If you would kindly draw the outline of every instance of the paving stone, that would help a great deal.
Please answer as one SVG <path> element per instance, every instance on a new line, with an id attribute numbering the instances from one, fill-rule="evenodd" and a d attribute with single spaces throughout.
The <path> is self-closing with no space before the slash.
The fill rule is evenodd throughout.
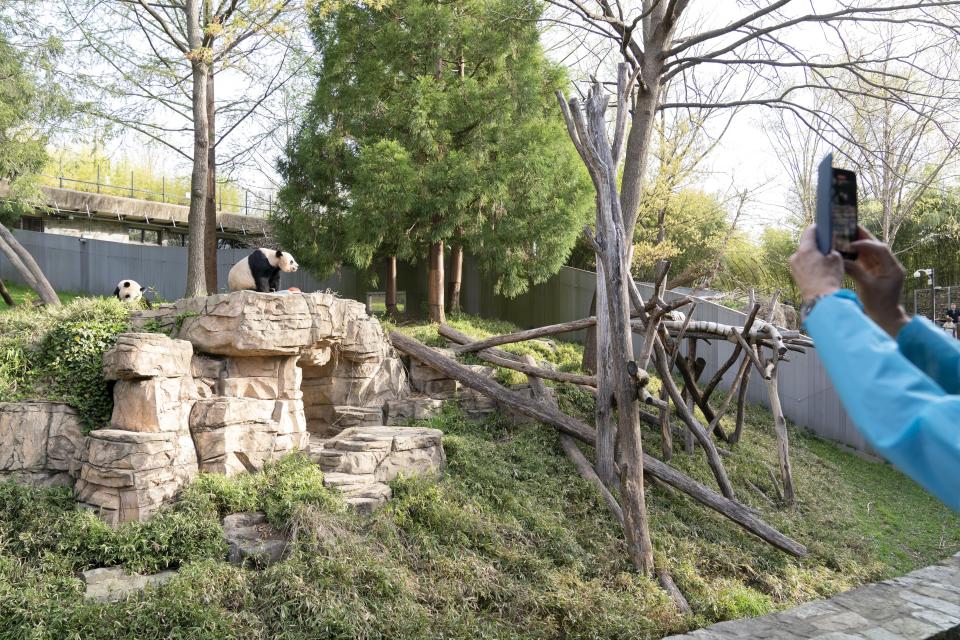
<path id="1" fill-rule="evenodd" d="M 838 595 L 831 599 L 807 603 L 782 612 L 754 619 L 723 622 L 685 635 L 672 636 L 664 640 L 732 640 L 742 638 L 761 638 L 773 640 L 960 640 L 960 553 L 937 564 L 888 581 L 864 586 Z"/>

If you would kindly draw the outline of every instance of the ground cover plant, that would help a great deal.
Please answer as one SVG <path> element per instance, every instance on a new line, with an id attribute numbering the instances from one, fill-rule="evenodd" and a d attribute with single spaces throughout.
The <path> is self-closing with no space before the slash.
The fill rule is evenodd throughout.
<path id="1" fill-rule="evenodd" d="M 619 529 L 592 488 L 580 480 L 564 456 L 553 429 L 537 424 L 517 424 L 499 415 L 477 424 L 450 406 L 443 415 L 423 423 L 443 430 L 448 467 L 443 479 L 403 479 L 393 483 L 394 499 L 371 519 L 356 518 L 322 487 L 320 471 L 301 456 L 293 456 L 257 475 L 234 478 L 203 476 L 188 488 L 180 502 L 148 522 L 110 530 L 89 515 L 74 510 L 65 492 L 0 485 L 0 638 L 653 638 L 720 620 L 768 612 L 922 566 L 960 550 L 960 519 L 886 464 L 872 462 L 795 429 L 790 433 L 799 503 L 791 509 L 776 509 L 747 483 L 772 496 L 767 466 L 776 464 L 775 440 L 768 412 L 751 408 L 743 438 L 725 461 L 738 495 L 774 526 L 810 547 L 810 554 L 801 560 L 786 556 L 682 496 L 651 486 L 648 498 L 657 563 L 669 567 L 696 615 L 682 618 L 656 583 L 632 572 Z M 226 565 L 218 525 L 225 513 L 263 508 L 274 523 L 289 529 L 294 542 L 287 560 L 260 572 Z M 179 577 L 145 596 L 114 604 L 84 603 L 76 570 L 118 564 L 139 571 L 179 568 Z M 510 346 L 575 370 L 580 356 L 576 346 L 543 341 Z M 566 386 L 557 388 L 564 410 L 586 416 L 593 410 L 590 395 Z M 702 457 L 677 454 L 671 462 L 706 485 L 713 481 Z M 509 329 L 508 325 L 462 317 L 452 321 L 458 329 L 479 337 Z M 435 325 L 407 325 L 400 329 L 435 341 Z M 657 434 L 644 431 L 646 449 L 658 452 Z"/>
<path id="2" fill-rule="evenodd" d="M 22 305 L 0 314 L 0 401 L 31 399 L 57 400 L 66 402 L 78 410 L 84 426 L 88 430 L 103 427 L 109 420 L 113 405 L 110 387 L 102 378 L 102 354 L 113 345 L 118 335 L 128 329 L 130 309 L 114 298 L 78 298 L 58 307 L 38 307 Z"/>

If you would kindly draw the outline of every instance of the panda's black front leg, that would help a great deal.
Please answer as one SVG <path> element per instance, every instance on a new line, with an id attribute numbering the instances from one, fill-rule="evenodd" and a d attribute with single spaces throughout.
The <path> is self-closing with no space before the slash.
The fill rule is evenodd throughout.
<path id="1" fill-rule="evenodd" d="M 256 291 L 261 292 L 270 292 L 271 278 L 267 276 L 263 276 L 255 278 L 256 286 Z"/>
<path id="2" fill-rule="evenodd" d="M 278 269 L 270 278 L 269 283 L 269 291 L 272 292 L 278 291 L 280 286 L 280 273 Z"/>

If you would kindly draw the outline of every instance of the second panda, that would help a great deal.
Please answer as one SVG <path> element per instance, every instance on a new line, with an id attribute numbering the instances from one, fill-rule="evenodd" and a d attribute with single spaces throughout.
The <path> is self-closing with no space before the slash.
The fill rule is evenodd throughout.
<path id="1" fill-rule="evenodd" d="M 260 292 L 274 292 L 278 290 L 280 285 L 280 272 L 297 272 L 298 264 L 291 254 L 278 250 L 259 248 L 251 253 L 248 257 L 236 263 L 230 270 L 228 276 L 228 287 L 230 291 L 253 290 Z"/>

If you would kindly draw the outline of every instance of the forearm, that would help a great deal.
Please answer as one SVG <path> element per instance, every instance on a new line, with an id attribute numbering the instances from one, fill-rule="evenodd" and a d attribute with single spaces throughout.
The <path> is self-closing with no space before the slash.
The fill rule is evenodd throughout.
<path id="1" fill-rule="evenodd" d="M 960 342 L 923 317 L 916 316 L 897 334 L 897 343 L 904 356 L 931 378 L 948 393 L 960 393 Z"/>
<path id="2" fill-rule="evenodd" d="M 954 509 L 960 510 L 960 474 L 955 473 L 960 461 L 960 430 L 953 427 L 960 422 L 960 398 L 948 395 L 900 352 L 897 343 L 862 313 L 856 301 L 848 293 L 834 295 L 820 300 L 804 324 L 816 344 L 818 353 L 849 415 L 871 446 L 911 477 Z"/>

